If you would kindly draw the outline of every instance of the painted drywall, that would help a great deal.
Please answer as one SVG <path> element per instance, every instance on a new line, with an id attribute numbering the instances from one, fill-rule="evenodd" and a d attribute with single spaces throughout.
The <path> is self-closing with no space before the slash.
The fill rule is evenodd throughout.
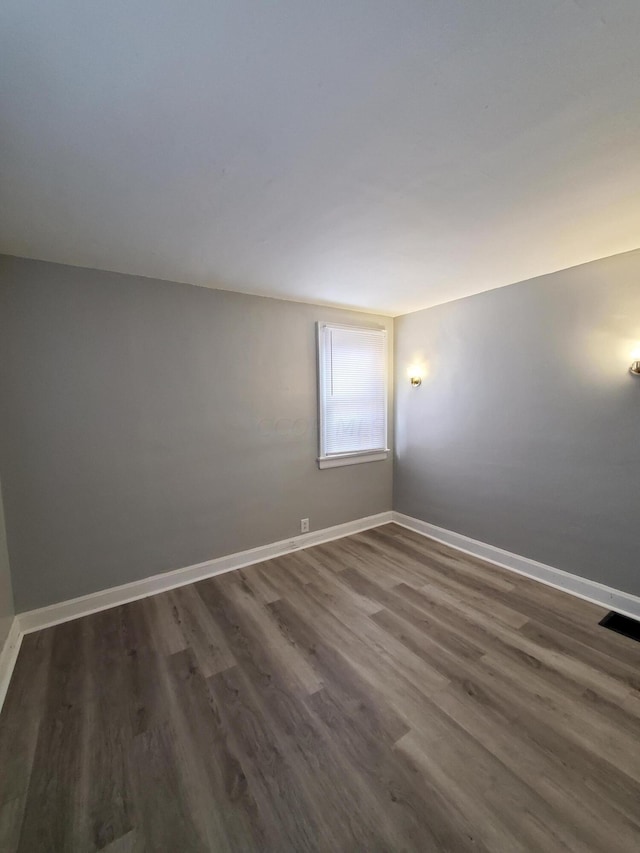
<path id="1" fill-rule="evenodd" d="M 8 257 L 0 258 L 0 395 L 6 410 L 0 422 L 0 462 L 16 609 L 23 611 L 299 534 L 301 517 L 310 517 L 312 531 L 391 509 L 392 460 L 321 471 L 317 468 L 316 348 L 315 323 L 319 320 L 383 324 L 393 333 L 389 318 Z"/>
<path id="2" fill-rule="evenodd" d="M 3 508 L 2 489 L 0 484 L 0 652 L 2 649 L 12 624 L 14 616 L 14 603 L 6 537 L 6 531 Z"/>
<path id="3" fill-rule="evenodd" d="M 395 326 L 396 412 L 396 453 L 393 508 L 403 513 L 530 558 L 634 594 L 640 595 L 640 379 L 629 374 L 632 350 L 640 346 L 640 252 L 635 251 L 397 318 Z M 419 389 L 411 389 L 406 374 L 412 364 L 422 365 L 425 380 Z"/>
<path id="4" fill-rule="evenodd" d="M 5 203 L 0 206 L 0 252 L 223 288 L 398 314 L 638 247 L 640 228 L 640 49 L 640 2 L 634 0 L 336 0 L 258 2 L 254 0 L 47 2 L 40 0 L 4 0 L 0 5 L 0 175 Z"/>

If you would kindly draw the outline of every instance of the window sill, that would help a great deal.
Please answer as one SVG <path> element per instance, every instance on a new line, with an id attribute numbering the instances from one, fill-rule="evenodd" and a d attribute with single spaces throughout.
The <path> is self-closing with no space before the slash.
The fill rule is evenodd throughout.
<path id="1" fill-rule="evenodd" d="M 387 460 L 390 450 L 380 450 L 378 451 L 368 451 L 331 456 L 321 457 L 317 458 L 318 466 L 321 469 L 338 467 L 348 465 Z"/>

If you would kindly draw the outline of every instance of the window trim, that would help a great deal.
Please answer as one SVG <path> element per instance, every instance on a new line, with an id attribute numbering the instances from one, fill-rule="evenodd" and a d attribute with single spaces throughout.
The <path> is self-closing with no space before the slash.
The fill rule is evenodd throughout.
<path id="1" fill-rule="evenodd" d="M 317 461 L 319 469 L 325 469 L 357 464 L 386 460 L 391 451 L 388 445 L 388 404 L 389 382 L 388 345 L 388 333 L 386 327 L 379 325 L 361 325 L 334 323 L 318 321 L 316 325 L 317 331 L 317 394 L 318 416 L 318 454 Z M 325 334 L 325 329 L 343 329 L 357 331 L 373 331 L 380 332 L 383 338 L 384 358 L 384 434 L 385 446 L 381 448 L 370 448 L 365 450 L 328 454 L 324 453 L 324 429 L 323 392 L 325 381 L 325 370 L 324 347 L 326 339 Z"/>

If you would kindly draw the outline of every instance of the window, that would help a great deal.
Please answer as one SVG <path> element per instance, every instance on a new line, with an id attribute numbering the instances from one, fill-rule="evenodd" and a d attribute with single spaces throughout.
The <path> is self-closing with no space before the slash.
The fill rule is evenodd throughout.
<path id="1" fill-rule="evenodd" d="M 387 342 L 386 329 L 359 327 L 318 323 L 319 406 L 320 453 L 318 463 L 321 468 L 387 459 Z"/>

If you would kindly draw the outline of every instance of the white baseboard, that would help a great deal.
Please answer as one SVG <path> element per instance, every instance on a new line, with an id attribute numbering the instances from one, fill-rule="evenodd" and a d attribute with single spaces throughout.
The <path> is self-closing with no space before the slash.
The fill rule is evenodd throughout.
<path id="1" fill-rule="evenodd" d="M 0 653 L 0 711 L 1 711 L 15 665 L 18 655 L 23 635 L 20 625 L 18 617 L 14 617 L 7 637 Z"/>
<path id="2" fill-rule="evenodd" d="M 415 518 L 394 511 L 392 515 L 395 523 L 461 551 L 506 569 L 528 577 L 565 592 L 640 621 L 640 597 L 607 586 L 602 584 L 507 551 Z"/>
<path id="3" fill-rule="evenodd" d="M 23 633 L 28 633 L 165 591 L 290 553 L 296 550 L 340 538 L 390 522 L 392 518 L 392 512 L 388 511 L 255 548 L 232 554 L 194 565 L 159 574 L 140 580 L 19 614 L 18 618 L 20 629 Z"/>
<path id="4" fill-rule="evenodd" d="M 640 620 L 640 598 L 633 595 L 546 565 L 397 512 L 388 511 L 378 514 L 186 567 L 19 614 L 14 619 L 8 636 L 0 655 L 0 711 L 2 706 L 24 634 L 68 621 L 103 610 L 290 553 L 299 549 L 334 540 L 393 521 L 402 526 L 464 552 L 635 619 Z"/>

